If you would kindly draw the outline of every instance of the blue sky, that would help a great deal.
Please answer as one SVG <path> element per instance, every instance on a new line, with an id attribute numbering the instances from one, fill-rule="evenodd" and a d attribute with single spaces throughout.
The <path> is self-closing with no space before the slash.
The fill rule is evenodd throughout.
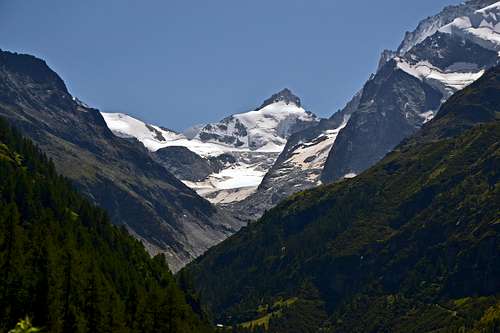
<path id="1" fill-rule="evenodd" d="M 291 88 L 302 100 L 305 108 L 326 118 L 347 102 L 375 69 L 380 52 L 385 48 L 396 49 L 406 30 L 413 30 L 420 20 L 438 12 L 446 5 L 459 3 L 451 0 L 370 0 L 348 1 L 326 0 L 105 0 L 0 0 L 0 49 L 33 54 L 42 58 L 63 77 L 72 94 L 89 104 L 104 111 L 125 112 L 152 123 L 180 130 L 195 124 L 218 120 L 230 114 L 252 109 L 273 93 L 285 87 Z"/>

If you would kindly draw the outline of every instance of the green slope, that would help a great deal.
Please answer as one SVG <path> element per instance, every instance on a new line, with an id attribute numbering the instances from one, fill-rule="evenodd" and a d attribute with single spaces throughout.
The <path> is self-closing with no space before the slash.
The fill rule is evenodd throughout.
<path id="1" fill-rule="evenodd" d="M 260 220 L 209 251 L 185 269 L 194 277 L 196 286 L 216 321 L 233 326 L 258 320 L 270 314 L 269 332 L 395 332 L 417 332 L 494 331 L 500 327 L 500 183 L 500 68 L 487 72 L 482 79 L 452 97 L 441 109 L 438 116 L 413 137 L 402 143 L 378 164 L 356 178 L 294 195 L 269 212 Z M 298 299 L 277 312 L 267 311 L 277 300 Z"/>
<path id="2" fill-rule="evenodd" d="M 6 332 L 14 327 L 17 321 L 27 316 L 31 317 L 35 326 L 43 328 L 43 332 L 200 332 L 209 331 L 186 303 L 184 295 L 177 286 L 162 255 L 151 259 L 139 242 L 127 234 L 125 230 L 111 226 L 105 212 L 92 205 L 73 190 L 68 181 L 56 173 L 54 166 L 29 140 L 22 138 L 0 118 L 0 332 Z"/>

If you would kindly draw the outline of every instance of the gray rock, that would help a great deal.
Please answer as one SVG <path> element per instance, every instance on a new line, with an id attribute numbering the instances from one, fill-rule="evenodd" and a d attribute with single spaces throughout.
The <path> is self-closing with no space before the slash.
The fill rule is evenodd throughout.
<path id="1" fill-rule="evenodd" d="M 301 107 L 301 102 L 300 98 L 293 94 L 291 90 L 287 88 L 284 88 L 284 89 L 277 93 L 272 95 L 272 96 L 264 101 L 260 107 L 255 110 L 259 110 L 265 107 L 271 104 L 279 102 L 284 102 L 287 104 L 294 104 L 299 107 Z"/>

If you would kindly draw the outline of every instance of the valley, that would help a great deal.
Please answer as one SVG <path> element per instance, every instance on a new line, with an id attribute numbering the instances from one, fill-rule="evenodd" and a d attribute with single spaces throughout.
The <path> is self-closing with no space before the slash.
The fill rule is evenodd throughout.
<path id="1" fill-rule="evenodd" d="M 335 105 L 335 90 L 348 85 L 335 77 L 336 86 L 325 87 L 315 82 L 309 90 L 296 83 L 301 80 L 322 81 L 336 70 L 354 75 L 366 54 L 354 54 L 339 68 L 335 62 L 356 48 L 346 30 L 320 38 L 323 24 L 344 24 L 336 10 L 346 4 L 265 4 L 281 15 L 249 3 L 244 10 L 213 3 L 196 16 L 201 7 L 191 6 L 172 15 L 165 3 L 150 4 L 157 10 L 143 14 L 144 4 L 135 4 L 126 25 L 107 13 L 103 29 L 91 35 L 101 46 L 85 59 L 102 72 L 89 85 L 83 58 L 76 57 L 71 48 L 61 48 L 61 58 L 47 58 L 0 49 L 0 333 L 318 333 L 370 332 L 375 333 L 500 333 L 500 0 L 470 0 L 442 7 L 437 13 L 421 19 L 414 30 L 406 32 L 396 48 L 383 50 L 378 59 L 366 59 L 376 65 L 349 94 L 338 110 L 309 107 L 310 95 L 327 95 L 322 105 Z M 217 27 L 218 20 L 227 23 L 226 10 L 242 21 L 254 7 L 260 10 L 251 18 L 253 30 L 236 25 Z M 382 7 L 385 22 L 410 16 L 385 4 L 367 5 L 374 14 Z M 51 38 L 72 42 L 66 33 L 87 33 L 94 27 L 84 22 L 84 32 L 64 24 Z M 374 19 L 361 8 L 355 29 L 387 30 L 386 26 L 367 26 Z M 140 108 L 161 91 L 157 122 L 144 122 L 154 110 Z M 112 102 L 98 109 L 74 93 L 72 89 Z M 325 44 L 330 48 L 328 64 L 312 74 Z M 121 51 L 112 58 L 120 70 L 113 72 L 104 50 L 111 46 Z M 150 46 L 137 51 L 130 40 L 136 31 L 144 31 L 137 40 Z M 185 110 L 169 108 L 168 96 L 179 97 Z M 256 92 L 279 86 L 269 97 L 259 101 Z M 210 24 L 198 25 L 189 15 L 202 20 L 213 9 Z M 106 91 L 94 87 L 110 79 L 117 84 Z M 310 24 L 290 25 L 288 12 Z M 122 30 L 113 38 L 106 33 L 115 23 Z M 224 55 L 243 50 L 253 57 Z M 54 19 L 55 4 L 46 4 L 53 12 L 44 14 Z M 24 31 L 25 36 L 33 36 L 40 27 Z M 99 23 L 100 17 L 89 15 L 88 22 Z M 300 86 L 300 97 L 287 87 Z M 173 131 L 189 120 L 191 127 Z M 90 50 L 82 42 L 77 52 Z M 180 53 L 182 61 L 167 61 Z M 275 66 L 260 70 L 268 60 Z M 284 34 L 281 25 L 297 34 Z M 188 72 L 176 71 L 188 63 Z M 210 87 L 199 84 L 208 77 Z M 134 21 L 147 18 L 145 26 Z M 271 28 L 262 35 L 257 28 Z M 165 81 L 169 88 L 154 85 Z M 235 89 L 238 82 L 248 89 Z M 233 74 L 247 73 L 237 80 Z M 198 119 L 212 119 L 197 125 Z"/>

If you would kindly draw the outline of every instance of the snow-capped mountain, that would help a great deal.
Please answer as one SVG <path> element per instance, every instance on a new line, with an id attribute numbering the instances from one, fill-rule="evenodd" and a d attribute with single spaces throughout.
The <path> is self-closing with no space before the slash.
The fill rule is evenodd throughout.
<path id="1" fill-rule="evenodd" d="M 226 210 L 231 211 L 234 216 L 245 221 L 256 220 L 267 210 L 271 208 L 287 197 L 295 193 L 321 184 L 320 178 L 329 153 L 339 133 L 346 125 L 353 111 L 355 111 L 359 103 L 361 93 L 359 91 L 341 112 L 337 112 L 330 119 L 323 119 L 317 124 L 296 133 L 289 138 L 283 150 L 272 167 L 267 173 L 256 191 L 242 201 L 223 205 Z"/>
<path id="2" fill-rule="evenodd" d="M 235 114 L 223 119 L 219 122 L 202 125 L 198 125 L 187 130 L 181 134 L 156 125 L 149 124 L 125 114 L 119 113 L 102 113 L 106 122 L 115 135 L 126 138 L 135 138 L 144 144 L 149 150 L 153 152 L 165 147 L 174 146 L 184 146 L 202 156 L 212 156 L 231 151 L 245 152 L 252 151 L 277 153 L 281 152 L 289 136 L 318 122 L 318 118 L 312 113 L 303 109 L 299 98 L 288 89 L 284 89 L 264 102 L 262 106 L 253 111 Z"/>
<path id="3" fill-rule="evenodd" d="M 454 6 L 447 7 L 440 13 L 421 22 L 415 31 L 407 33 L 397 52 L 385 51 L 382 55 L 378 71 L 364 86 L 359 105 L 353 113 L 344 129 L 340 132 L 331 150 L 322 175 L 322 181 L 330 182 L 348 175 L 357 174 L 375 163 L 391 150 L 403 139 L 409 136 L 434 116 L 441 104 L 457 91 L 464 88 L 482 76 L 485 70 L 497 64 L 499 58 L 500 16 L 500 1 L 473 0 Z"/>
<path id="4" fill-rule="evenodd" d="M 232 115 L 217 123 L 209 124 L 200 129 L 195 138 L 203 142 L 207 142 L 225 145 L 242 150 L 280 153 L 286 143 L 287 138 L 292 134 L 306 127 L 308 127 L 317 120 L 315 115 L 303 109 L 299 98 L 293 95 L 289 89 L 284 89 L 267 100 L 258 108 L 254 111 Z"/>
<path id="5" fill-rule="evenodd" d="M 441 27 L 425 39 L 400 56 L 394 57 L 398 68 L 438 89 L 445 98 L 469 85 L 483 75 L 486 68 L 493 66 L 497 60 L 500 47 L 500 27 L 497 15 L 500 11 L 500 3 L 496 3 L 482 9 L 470 12 L 467 16 L 461 16 L 456 18 L 451 22 Z M 471 7 L 465 6 L 469 12 Z"/>
<path id="6" fill-rule="evenodd" d="M 188 130 L 186 134 L 180 134 L 158 126 L 147 124 L 128 115 L 116 113 L 102 113 L 108 126 L 117 136 L 137 139 L 145 145 L 168 170 L 172 172 L 187 185 L 214 203 L 225 203 L 242 200 L 253 192 L 261 182 L 265 174 L 269 170 L 284 147 L 289 137 L 296 132 L 316 124 L 319 120 L 315 115 L 303 109 L 299 98 L 287 88 L 267 99 L 257 110 L 232 115 L 218 122 L 194 127 Z"/>
<path id="7" fill-rule="evenodd" d="M 259 217 L 262 213 L 293 193 L 327 182 L 355 176 L 379 160 L 404 138 L 409 136 L 433 117 L 442 103 L 454 93 L 478 79 L 486 69 L 496 64 L 498 60 L 498 9 L 500 2 L 476 0 L 445 8 L 441 13 L 423 20 L 413 32 L 408 32 L 397 51 L 386 50 L 382 52 L 377 71 L 344 108 L 327 120 L 323 120 L 317 125 L 298 132 L 289 138 L 287 144 L 273 166 L 266 175 L 257 191 L 241 202 L 225 205 L 238 217 L 251 220 Z"/>
<path id="8" fill-rule="evenodd" d="M 406 32 L 405 36 L 398 49 L 394 54 L 403 55 L 416 45 L 422 42 L 427 38 L 431 36 L 444 26 L 450 23 L 459 17 L 467 16 L 472 14 L 476 11 L 491 5 L 495 1 L 489 0 L 470 0 L 472 1 L 467 1 L 463 4 L 447 6 L 439 13 L 425 19 L 420 22 L 415 30 L 411 32 Z"/>

